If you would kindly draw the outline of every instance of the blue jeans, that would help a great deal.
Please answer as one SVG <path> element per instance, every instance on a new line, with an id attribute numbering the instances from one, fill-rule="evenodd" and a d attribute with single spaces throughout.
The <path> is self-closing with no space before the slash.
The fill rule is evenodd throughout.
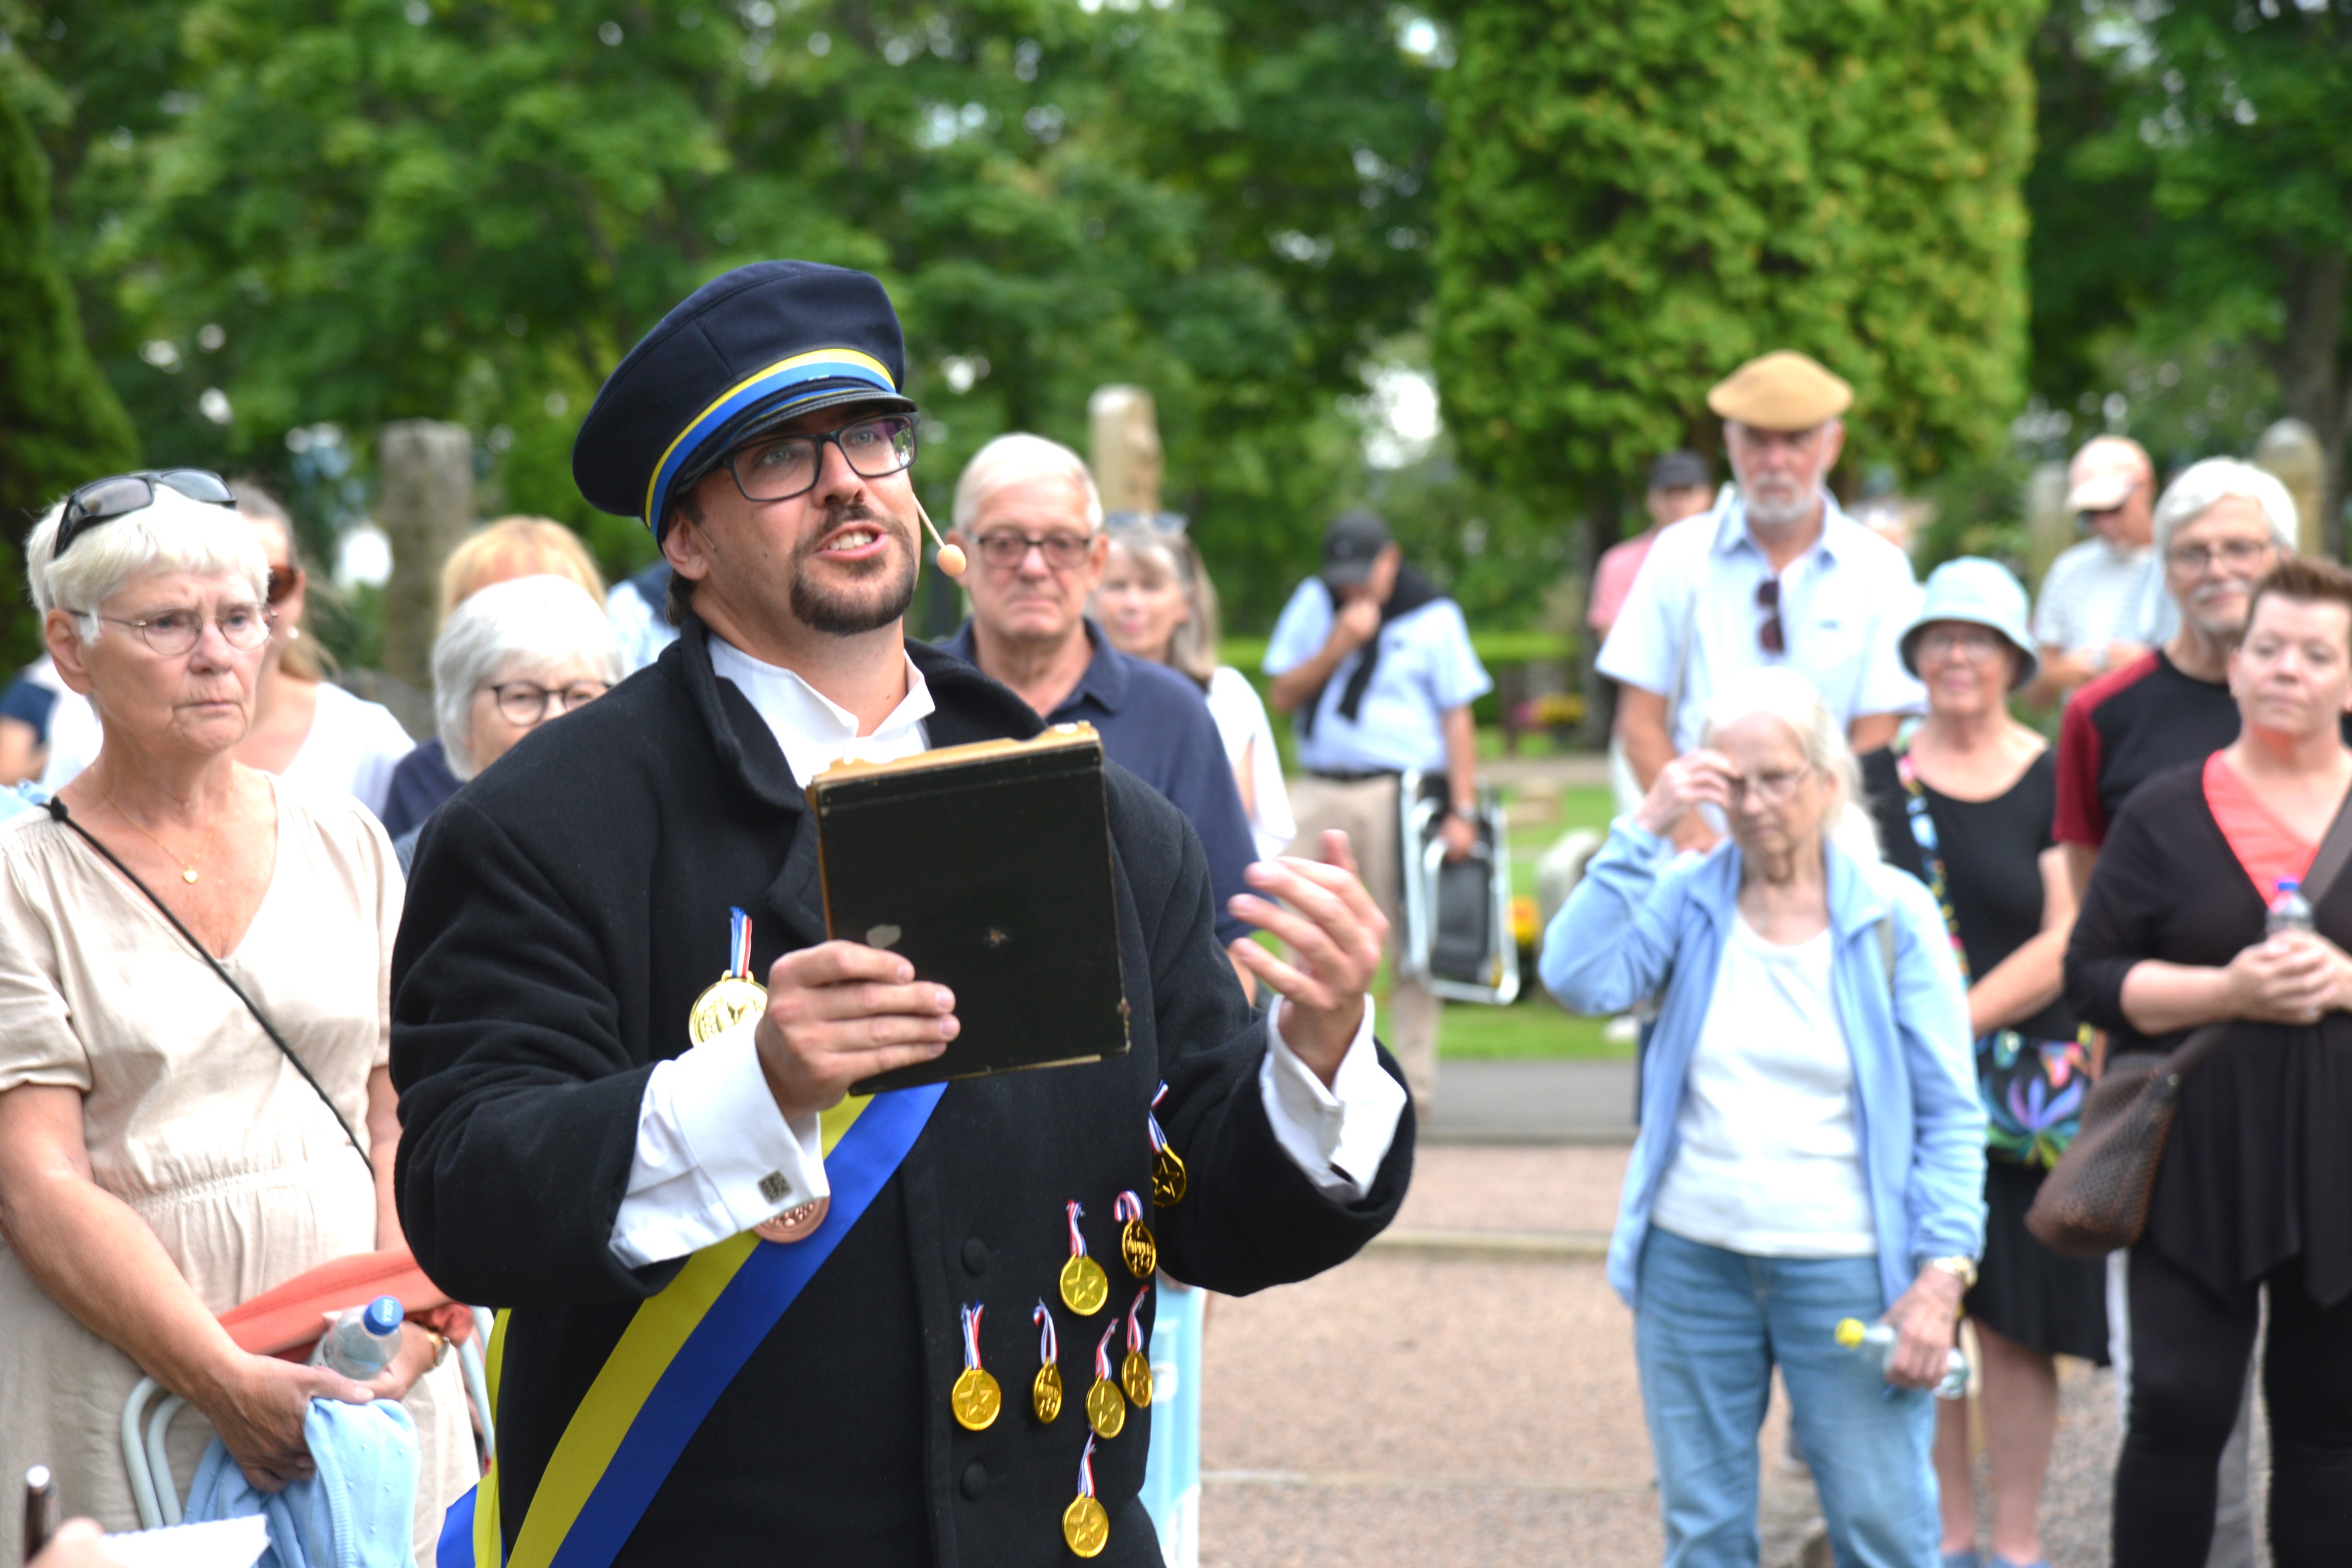
<path id="1" fill-rule="evenodd" d="M 1838 1568 L 1936 1568 L 1939 1538 L 1936 1487 L 1929 1457 L 1935 1418 L 1929 1394 L 1892 1388 L 1863 1357 L 1834 1343 L 1834 1325 L 1844 1316 L 1874 1322 L 1884 1310 L 1876 1258 L 1792 1259 L 1751 1257 L 1691 1241 L 1653 1226 L 1645 1237 L 1638 1272 L 1637 1361 L 1658 1475 L 1666 1538 L 1665 1568 L 1754 1568 L 1759 1560 L 1759 1437 L 1776 1363 L 1788 1384 L 1797 1433 L 1811 1467 Z"/>

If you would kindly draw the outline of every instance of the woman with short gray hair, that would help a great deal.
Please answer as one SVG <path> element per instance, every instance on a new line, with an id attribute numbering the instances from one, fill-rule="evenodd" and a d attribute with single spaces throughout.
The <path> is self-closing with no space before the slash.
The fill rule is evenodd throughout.
<path id="1" fill-rule="evenodd" d="M 1927 1393 L 1946 1377 L 1958 1305 L 1982 1247 L 1983 1133 L 1959 976 L 1935 900 L 1917 881 L 1879 863 L 1847 739 L 1816 690 L 1795 670 L 1769 667 L 1741 671 L 1721 683 L 1706 706 L 1701 745 L 1665 766 L 1637 812 L 1621 819 L 1546 933 L 1540 968 L 1545 985 L 1571 1010 L 1607 1016 L 1664 990 L 1643 1070 L 1642 1118 L 1607 1262 L 1610 1280 L 1635 1312 L 1635 1342 L 1671 1563 L 1727 1568 L 1757 1556 L 1758 1439 L 1776 1363 L 1783 1374 L 1839 1563 L 1864 1568 L 1916 1568 L 1936 1561 L 1938 1528 Z M 1670 836 L 1686 813 L 1719 811 L 1730 832 L 1707 856 L 1675 858 Z M 1895 1331 L 1885 1373 L 1839 1342 L 1843 1320 L 1882 1321 Z"/>
<path id="2" fill-rule="evenodd" d="M 622 661 L 612 623 L 583 588 L 568 577 L 544 574 L 509 580 L 478 590 L 450 613 L 434 647 L 433 659 L 436 726 L 450 770 L 460 782 L 471 779 L 541 723 L 599 697 L 623 677 Z M 394 841 L 404 872 L 410 867 L 422 823 Z"/>
<path id="3" fill-rule="evenodd" d="M 144 1374 L 188 1403 L 164 1445 L 183 1482 L 212 1436 L 262 1490 L 313 1473 L 304 1425 L 312 1399 L 404 1398 L 418 1434 L 415 1544 L 429 1553 L 440 1515 L 478 1470 L 456 1365 L 436 1333 L 412 1320 L 392 1368 L 368 1383 L 237 1349 L 216 1315 L 333 1259 L 404 1246 L 390 1185 L 400 1131 L 388 1068 L 390 960 L 404 890 L 385 835 L 364 805 L 340 789 L 311 789 L 238 762 L 272 635 L 266 547 L 217 475 L 178 470 L 118 476 L 84 486 L 37 524 L 26 547 L 29 584 L 59 676 L 94 705 L 101 738 L 95 754 L 50 805 L 0 822 L 0 1474 L 46 1462 L 75 1506 L 119 1530 L 139 1521 L 118 1435 L 127 1397 Z"/>

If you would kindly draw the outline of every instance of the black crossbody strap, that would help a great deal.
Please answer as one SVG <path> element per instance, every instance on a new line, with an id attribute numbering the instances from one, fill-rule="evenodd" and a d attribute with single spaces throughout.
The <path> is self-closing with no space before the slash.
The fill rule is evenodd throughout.
<path id="1" fill-rule="evenodd" d="M 263 1031 L 318 1096 L 368 1169 L 372 1181 L 376 1173 L 372 1159 L 330 1097 L 281 1035 L 222 964 L 192 933 L 168 906 L 109 848 L 71 818 L 62 800 L 52 798 L 47 807 L 54 819 L 75 832 L 153 904 L 183 939 L 202 958 L 251 1014 Z"/>
<path id="2" fill-rule="evenodd" d="M 2301 887 L 2305 900 L 2315 911 L 2352 855 L 2352 793 L 2348 793 L 2326 833 Z"/>

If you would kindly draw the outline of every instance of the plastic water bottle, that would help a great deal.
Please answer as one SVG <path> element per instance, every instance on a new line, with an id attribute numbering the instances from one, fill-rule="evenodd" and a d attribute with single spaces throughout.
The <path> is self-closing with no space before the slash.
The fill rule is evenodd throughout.
<path id="1" fill-rule="evenodd" d="M 2314 911 L 2301 892 L 2299 879 L 2283 878 L 2278 880 L 2276 896 L 2269 906 L 2266 917 L 2266 935 L 2275 935 L 2287 931 L 2312 932 L 2315 929 Z"/>
<path id="2" fill-rule="evenodd" d="M 358 1382 L 371 1380 L 387 1368 L 399 1352 L 404 1310 L 398 1298 L 384 1294 L 362 1307 L 352 1307 L 333 1316 L 312 1357 L 312 1364 L 321 1364 Z"/>
<path id="3" fill-rule="evenodd" d="M 1881 1322 L 1865 1325 L 1859 1319 L 1848 1318 L 1838 1322 L 1833 1335 L 1842 1347 L 1860 1352 L 1883 1375 L 1893 1358 L 1899 1335 L 1892 1324 Z M 1965 1396 L 1970 1370 L 1965 1354 L 1957 1346 L 1949 1351 L 1947 1375 L 1931 1392 L 1940 1400 L 1958 1400 Z"/>

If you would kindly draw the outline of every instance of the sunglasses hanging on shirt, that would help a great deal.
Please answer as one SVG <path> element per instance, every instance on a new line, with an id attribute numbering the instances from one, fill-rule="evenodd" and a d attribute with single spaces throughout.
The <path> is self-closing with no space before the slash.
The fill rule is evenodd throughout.
<path id="1" fill-rule="evenodd" d="M 1780 584 L 1776 576 L 1761 582 L 1756 590 L 1755 603 L 1764 613 L 1764 618 L 1759 627 L 1759 645 L 1766 653 L 1780 655 L 1786 651 L 1786 637 L 1780 612 Z"/>

